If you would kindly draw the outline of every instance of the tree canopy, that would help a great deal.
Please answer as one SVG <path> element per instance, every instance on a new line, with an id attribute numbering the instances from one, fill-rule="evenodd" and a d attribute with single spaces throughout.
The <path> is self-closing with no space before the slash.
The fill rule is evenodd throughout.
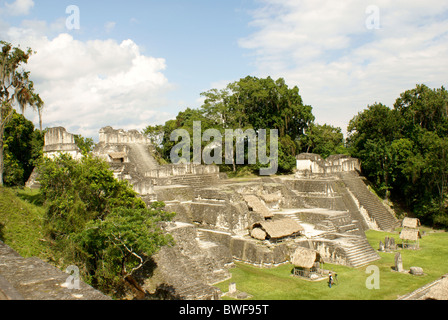
<path id="1" fill-rule="evenodd" d="M 0 53 L 0 185 L 3 185 L 4 157 L 4 134 L 6 126 L 9 124 L 15 112 L 14 106 L 18 106 L 22 112 L 29 106 L 39 110 L 39 118 L 41 115 L 41 110 L 44 104 L 41 98 L 34 90 L 34 84 L 30 77 L 30 72 L 22 70 L 22 66 L 27 63 L 32 52 L 31 48 L 24 51 L 19 47 L 13 47 L 11 44 L 4 41 L 0 41 L 2 47 Z"/>
<path id="2" fill-rule="evenodd" d="M 347 144 L 353 156 L 361 159 L 363 172 L 375 186 L 382 196 L 390 196 L 403 201 L 423 222 L 448 227 L 448 221 L 448 93 L 444 87 L 432 89 L 422 84 L 413 89 L 403 92 L 391 108 L 379 103 L 372 105 L 354 117 L 350 122 L 348 129 L 349 134 Z"/>
<path id="3" fill-rule="evenodd" d="M 107 163 L 89 154 L 84 155 L 79 161 L 64 153 L 54 159 L 42 158 L 39 168 L 40 191 L 46 208 L 45 230 L 57 254 L 56 258 L 61 260 L 64 265 L 75 265 L 79 267 L 83 279 L 103 292 L 118 296 L 124 293 L 128 278 L 148 261 L 161 247 L 172 243 L 172 237 L 161 230 L 160 222 L 169 221 L 175 214 L 163 210 L 164 204 L 157 202 L 148 207 L 127 182 L 116 180 Z"/>
<path id="4" fill-rule="evenodd" d="M 257 132 L 262 129 L 270 130 L 274 129 L 278 130 L 279 139 L 278 148 L 278 167 L 280 172 L 290 172 L 295 166 L 295 156 L 299 149 L 299 142 L 304 136 L 307 129 L 314 120 L 311 106 L 303 104 L 298 87 L 289 88 L 283 79 L 274 80 L 270 77 L 260 78 L 249 76 L 229 84 L 223 90 L 213 89 L 201 94 L 204 99 L 203 105 L 198 109 L 192 109 L 188 108 L 177 115 L 176 119 L 167 121 L 164 126 L 148 126 L 144 132 L 154 137 L 156 132 L 158 137 L 162 137 L 159 152 L 169 162 L 170 151 L 176 143 L 170 140 L 171 134 L 175 129 L 185 129 L 193 137 L 193 121 L 201 121 L 201 130 L 216 129 L 224 136 L 225 129 L 240 129 L 244 131 L 251 129 Z M 258 162 L 254 164 L 237 165 L 235 160 L 232 165 L 225 164 L 221 165 L 221 170 L 235 172 L 239 169 L 248 168 L 252 171 L 258 170 L 262 165 Z M 203 143 L 203 149 L 207 143 Z M 246 151 L 246 161 L 248 156 Z"/>
<path id="5" fill-rule="evenodd" d="M 43 143 L 44 145 L 43 133 L 39 130 L 35 129 L 33 123 L 25 118 L 23 115 L 13 111 L 13 112 L 10 122 L 5 126 L 4 141 L 4 174 L 3 179 L 6 186 L 24 186 L 42 153 Z"/>

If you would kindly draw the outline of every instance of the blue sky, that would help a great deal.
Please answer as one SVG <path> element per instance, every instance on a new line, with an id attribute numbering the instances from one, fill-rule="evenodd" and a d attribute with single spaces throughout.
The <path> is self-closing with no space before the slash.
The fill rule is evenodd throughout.
<path id="1" fill-rule="evenodd" d="M 200 107 L 200 93 L 215 87 L 219 88 L 248 75 L 263 77 L 284 78 L 290 87 L 297 85 L 305 103 L 312 105 L 318 123 L 326 123 L 346 129 L 349 120 L 369 104 L 381 102 L 391 106 L 400 93 L 422 82 L 432 87 L 446 86 L 448 65 L 448 2 L 441 0 L 413 1 L 397 1 L 376 0 L 372 11 L 370 1 L 360 0 L 332 1 L 317 0 L 233 0 L 100 1 L 0 0 L 0 39 L 37 50 L 27 66 L 45 103 L 44 126 L 64 126 L 71 132 L 96 138 L 99 129 L 105 125 L 126 129 L 142 129 L 149 124 L 163 123 L 187 107 Z M 66 9 L 70 4 L 79 7 L 80 30 L 68 30 Z M 37 121 L 36 115 L 29 112 L 29 117 Z M 368 21 L 373 22 L 374 28 L 366 26 Z"/>

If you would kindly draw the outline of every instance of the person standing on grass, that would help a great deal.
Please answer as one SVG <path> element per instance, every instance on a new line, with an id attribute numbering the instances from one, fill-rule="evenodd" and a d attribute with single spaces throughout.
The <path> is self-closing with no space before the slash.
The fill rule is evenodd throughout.
<path id="1" fill-rule="evenodd" d="M 331 288 L 332 287 L 333 279 L 332 273 L 330 271 L 329 276 L 329 287 Z"/>

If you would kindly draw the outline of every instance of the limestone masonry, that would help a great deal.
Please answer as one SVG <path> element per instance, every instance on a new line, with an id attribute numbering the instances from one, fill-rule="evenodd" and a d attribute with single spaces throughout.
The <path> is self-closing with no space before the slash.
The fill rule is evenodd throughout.
<path id="1" fill-rule="evenodd" d="M 219 299 L 223 293 L 212 284 L 231 278 L 229 270 L 235 261 L 241 261 L 262 267 L 270 267 L 289 262 L 299 246 L 317 251 L 323 261 L 357 268 L 379 259 L 379 255 L 369 244 L 364 233 L 368 229 L 391 230 L 400 225 L 392 211 L 377 197 L 371 193 L 360 173 L 361 168 L 358 160 L 342 155 L 332 156 L 324 160 L 319 155 L 303 154 L 297 156 L 297 169 L 294 175 L 265 177 L 242 180 L 226 178 L 215 165 L 159 165 L 153 155 L 154 150 L 149 140 L 137 131 L 116 130 L 110 127 L 100 129 L 100 140 L 92 153 L 108 162 L 116 178 L 129 181 L 148 205 L 153 201 L 164 201 L 167 210 L 177 212 L 173 222 L 166 225 L 166 231 L 172 234 L 177 243 L 174 247 L 164 248 L 153 258 L 153 262 L 138 275 L 144 289 L 148 294 L 164 298 L 185 299 Z M 76 152 L 70 135 L 61 128 L 49 129 L 46 136 L 44 150 L 46 154 L 53 155 L 57 152 Z"/>

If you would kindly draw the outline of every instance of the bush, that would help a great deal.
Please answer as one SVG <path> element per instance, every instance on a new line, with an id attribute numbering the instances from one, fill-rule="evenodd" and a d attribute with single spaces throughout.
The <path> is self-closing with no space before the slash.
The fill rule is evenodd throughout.
<path id="1" fill-rule="evenodd" d="M 149 209 L 127 182 L 116 180 L 107 163 L 92 156 L 86 155 L 78 162 L 68 155 L 63 154 L 54 159 L 43 159 L 39 167 L 39 180 L 41 184 L 41 193 L 44 198 L 47 210 L 45 219 L 46 231 L 52 241 L 57 258 L 65 265 L 77 265 L 84 280 L 104 292 L 119 296 L 124 293 L 124 285 L 128 277 L 143 265 L 145 261 L 161 247 L 172 243 L 171 237 L 163 232 L 160 226 L 161 222 L 169 221 L 175 214 L 163 211 L 164 203 L 154 203 Z"/>

